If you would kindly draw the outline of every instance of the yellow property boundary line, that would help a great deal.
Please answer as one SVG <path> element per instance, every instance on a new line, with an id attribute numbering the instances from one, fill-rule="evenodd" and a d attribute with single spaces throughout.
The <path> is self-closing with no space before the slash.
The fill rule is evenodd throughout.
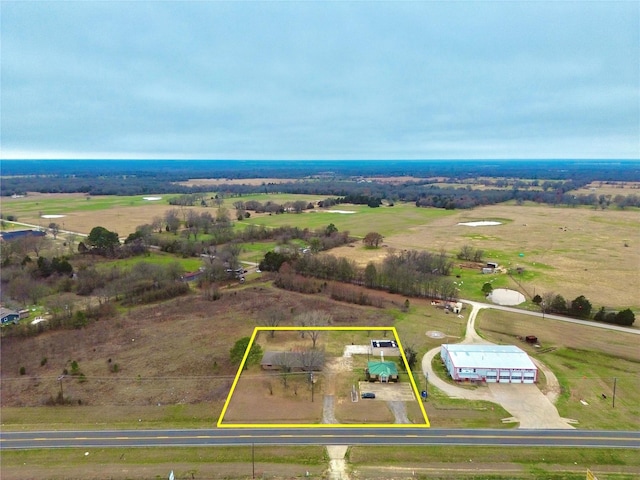
<path id="1" fill-rule="evenodd" d="M 382 424 L 378 423 L 356 424 L 285 424 L 247 424 L 241 423 L 223 424 L 224 417 L 242 372 L 252 346 L 258 333 L 276 331 L 293 331 L 297 332 L 308 331 L 391 331 L 397 343 L 404 366 L 409 375 L 411 386 L 423 416 L 425 424 L 411 424 L 411 427 L 430 428 L 430 423 L 407 360 L 395 327 L 329 327 L 325 326 L 311 327 L 255 327 L 235 377 L 230 391 L 224 405 L 217 423 L 217 428 L 334 428 L 338 427 L 343 428 L 406 428 L 408 424 Z"/>

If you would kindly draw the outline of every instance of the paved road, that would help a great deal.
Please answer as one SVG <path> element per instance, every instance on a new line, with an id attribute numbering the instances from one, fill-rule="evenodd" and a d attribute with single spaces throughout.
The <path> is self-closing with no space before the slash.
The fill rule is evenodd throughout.
<path id="1" fill-rule="evenodd" d="M 197 429 L 175 430 L 67 431 L 0 432 L 0 450 L 58 448 L 154 447 L 203 446 L 274 445 L 422 445 L 511 446 L 550 446 L 600 448 L 627 448 L 640 449 L 640 431 L 528 430 L 468 429 L 435 429 L 408 427 L 386 428 L 339 428 L 318 426 L 317 428 L 283 429 Z"/>
<path id="2" fill-rule="evenodd" d="M 543 371 L 546 378 L 548 391 L 546 395 L 542 393 L 536 385 L 494 384 L 487 384 L 487 388 L 480 388 L 472 390 L 453 385 L 439 378 L 432 368 L 432 359 L 441 351 L 439 347 L 426 352 L 422 360 L 422 367 L 423 375 L 428 378 L 430 383 L 452 398 L 462 398 L 470 400 L 482 400 L 500 404 L 513 416 L 503 421 L 518 422 L 520 429 L 573 429 L 575 421 L 559 417 L 555 404 L 560 390 L 559 383 L 553 372 L 538 360 L 534 360 L 539 369 Z M 476 316 L 481 309 L 490 308 L 511 312 L 531 315 L 543 318 L 542 313 L 520 310 L 515 308 L 466 300 L 460 300 L 472 306 L 467 322 L 465 337 L 460 343 L 467 344 L 489 344 L 489 342 L 478 335 L 475 326 Z M 636 334 L 640 334 L 640 330 L 631 328 L 573 319 L 555 315 L 551 316 L 545 314 L 544 318 L 569 322 L 588 327 L 613 330 Z"/>
<path id="3" fill-rule="evenodd" d="M 639 335 L 640 335 L 640 328 L 626 327 L 618 325 L 592 321 L 569 318 L 564 316 L 549 314 L 521 309 L 512 307 L 480 302 L 469 300 L 461 299 L 458 301 L 480 308 L 486 308 L 499 310 L 538 317 L 547 320 L 557 320 L 580 325 L 603 329 L 612 330 Z"/>

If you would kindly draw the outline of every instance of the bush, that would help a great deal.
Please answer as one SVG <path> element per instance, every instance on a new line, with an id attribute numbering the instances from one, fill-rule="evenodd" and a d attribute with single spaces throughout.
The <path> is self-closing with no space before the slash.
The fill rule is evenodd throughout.
<path id="1" fill-rule="evenodd" d="M 26 374 L 26 370 L 24 366 L 21 366 L 19 370 L 20 375 L 24 375 Z"/>

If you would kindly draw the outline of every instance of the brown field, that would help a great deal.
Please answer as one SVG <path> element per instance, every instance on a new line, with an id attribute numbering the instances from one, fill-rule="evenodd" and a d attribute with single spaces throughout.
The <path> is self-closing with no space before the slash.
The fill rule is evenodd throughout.
<path id="1" fill-rule="evenodd" d="M 174 301 L 128 311 L 108 323 L 97 322 L 81 330 L 46 331 L 34 338 L 2 337 L 1 364 L 2 389 L 0 398 L 4 416 L 6 406 L 44 406 L 51 397 L 55 398 L 61 387 L 58 377 L 65 368 L 70 371 L 74 359 L 88 380 L 82 383 L 79 376 L 68 375 L 62 382 L 63 395 L 85 406 L 117 406 L 124 409 L 152 406 L 208 404 L 213 418 L 219 414 L 238 368 L 230 363 L 229 351 L 235 341 L 244 336 L 250 336 L 255 326 L 263 324 L 262 316 L 269 305 L 278 304 L 289 313 L 321 308 L 332 315 L 336 325 L 386 325 L 393 320 L 381 310 L 366 310 L 359 307 L 335 303 L 323 297 L 307 297 L 266 287 L 248 285 L 241 290 L 222 290 L 223 297 L 215 302 L 205 301 L 196 294 Z M 23 365 L 27 371 L 23 377 L 17 373 Z M 113 364 L 118 364 L 118 372 L 112 372 Z"/>
<path id="2" fill-rule="evenodd" d="M 274 178 L 258 178 L 236 179 L 227 178 L 223 179 L 209 178 L 211 179 L 190 179 L 184 182 L 176 182 L 176 184 L 186 186 L 213 186 L 213 187 L 226 184 L 227 185 L 245 185 L 258 186 L 264 184 L 270 184 L 289 183 L 296 182 L 296 179 Z"/>
<path id="3" fill-rule="evenodd" d="M 343 247 L 332 250 L 332 254 L 351 258 L 361 265 L 382 260 L 390 249 L 425 249 L 436 252 L 443 249 L 450 253 L 457 252 L 464 244 L 485 251 L 485 257 L 507 267 L 521 266 L 539 274 L 526 282 L 527 291 L 543 292 L 555 291 L 570 299 L 583 295 L 599 304 L 639 307 L 638 287 L 640 279 L 640 215 L 637 211 L 599 210 L 584 208 L 555 208 L 544 206 L 495 205 L 457 212 L 451 216 L 435 219 L 427 224 L 411 227 L 408 232 L 383 238 L 385 247 L 378 249 Z M 456 225 L 462 222 L 493 219 L 501 220 L 503 225 L 493 226 L 469 227 Z"/>
<path id="4" fill-rule="evenodd" d="M 264 370 L 255 364 L 242 372 L 230 399 L 223 423 L 230 426 L 237 423 L 250 424 L 307 424 L 330 423 L 357 424 L 394 423 L 394 418 L 384 399 L 362 400 L 359 396 L 360 392 L 386 389 L 388 399 L 402 400 L 411 413 L 411 420 L 423 424 L 424 420 L 407 377 L 402 382 L 385 385 L 363 382 L 367 355 L 357 355 L 346 361 L 340 354 L 358 333 L 360 338 L 357 344 L 366 344 L 373 336 L 360 332 L 334 331 L 320 333 L 316 346 L 327 353 L 326 362 L 321 372 L 316 372 L 313 392 L 306 372 L 293 372 L 284 377 L 278 370 Z M 302 338 L 299 332 L 277 331 L 273 338 L 266 332 L 260 332 L 254 341 L 266 351 L 301 351 L 311 346 L 310 337 Z M 335 419 L 323 418 L 323 398 L 326 394 L 333 396 Z M 352 401 L 352 391 L 355 387 L 356 401 Z M 339 356 L 330 356 L 329 352 L 339 352 Z"/>
<path id="5" fill-rule="evenodd" d="M 625 196 L 634 194 L 636 195 L 640 195 L 640 182 L 604 182 L 596 181 L 598 182 L 593 182 L 579 189 L 571 191 L 578 194 L 594 194 L 598 196 L 603 195 L 610 195 L 614 197 L 617 195 L 621 195 Z"/>

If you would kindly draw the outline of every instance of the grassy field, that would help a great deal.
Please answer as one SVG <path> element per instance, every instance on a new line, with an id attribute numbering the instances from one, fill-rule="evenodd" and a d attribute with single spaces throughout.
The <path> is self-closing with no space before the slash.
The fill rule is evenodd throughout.
<path id="1" fill-rule="evenodd" d="M 476 327 L 483 337 L 498 344 L 516 344 L 551 368 L 561 382 L 562 392 L 557 406 L 561 416 L 578 420 L 578 428 L 591 429 L 640 429 L 640 405 L 637 400 L 640 395 L 640 352 L 637 335 L 599 329 L 595 327 L 579 327 L 569 323 L 492 310 L 480 312 L 476 321 Z M 528 335 L 537 335 L 541 348 L 536 348 L 517 339 Z M 613 404 L 613 390 L 616 383 L 615 408 Z"/>
<path id="2" fill-rule="evenodd" d="M 408 249 L 435 251 L 445 250 L 453 258 L 464 244 L 483 251 L 486 261 L 494 261 L 509 269 L 521 268 L 524 273 L 512 278 L 502 275 L 494 279 L 495 285 L 516 288 L 530 297 L 537 293 L 555 292 L 570 300 L 583 294 L 596 306 L 640 309 L 636 286 L 639 280 L 640 250 L 637 246 L 640 216 L 635 208 L 627 210 L 553 207 L 530 204 L 521 205 L 503 204 L 466 210 L 451 211 L 416 207 L 412 204 L 397 203 L 394 207 L 371 208 L 357 205 L 341 205 L 332 210 L 354 211 L 353 215 L 316 210 L 300 214 L 256 215 L 238 224 L 239 228 L 251 224 L 273 227 L 287 225 L 313 229 L 324 228 L 331 222 L 340 230 L 362 237 L 373 230 L 384 236 L 384 246 L 378 249 L 367 249 L 361 244 L 333 249 L 331 254 L 348 257 L 363 265 L 370 261 L 380 262 L 389 251 Z M 97 224 L 125 236 L 134 231 L 136 227 L 174 207 L 167 204 L 167 197 L 157 202 L 150 202 L 141 196 L 125 197 L 86 197 L 82 195 L 34 195 L 23 198 L 2 198 L 2 213 L 16 215 L 20 221 L 45 227 L 53 220 L 40 218 L 40 214 L 62 214 L 66 217 L 54 220 L 65 229 L 87 234 Z M 460 296 L 481 300 L 480 286 L 489 278 L 479 275 L 479 269 L 458 268 L 456 273 L 461 276 Z M 314 202 L 326 197 L 306 195 L 269 195 L 263 194 L 237 198 L 279 202 L 298 200 Z M 244 260 L 255 261 L 268 247 L 255 244 L 246 248 Z M 476 220 L 494 220 L 502 222 L 499 226 L 468 227 L 457 224 Z M 201 211 L 213 207 L 189 207 Z M 229 199 L 224 206 L 233 209 Z"/>
<path id="3" fill-rule="evenodd" d="M 1 471 L 3 480 L 44 479 L 94 478 L 115 479 L 150 479 L 167 478 L 171 470 L 177 479 L 250 479 L 254 473 L 259 478 L 300 478 L 306 476 L 307 471 L 312 478 L 320 478 L 327 467 L 328 461 L 324 447 L 314 446 L 290 447 L 286 448 L 262 446 L 251 447 L 159 448 L 65 449 L 29 451 L 3 451 Z"/>
<path id="4" fill-rule="evenodd" d="M 455 478 L 478 479 L 584 479 L 587 468 L 592 469 L 600 479 L 630 480 L 636 478 L 640 471 L 640 458 L 635 450 L 615 450 L 550 448 L 538 447 L 534 448 L 452 447 L 404 447 L 400 449 L 392 449 L 385 447 L 369 446 L 365 447 L 351 447 L 349 451 L 350 463 L 356 471 L 360 471 L 363 476 L 357 478 L 408 478 L 451 479 Z"/>

